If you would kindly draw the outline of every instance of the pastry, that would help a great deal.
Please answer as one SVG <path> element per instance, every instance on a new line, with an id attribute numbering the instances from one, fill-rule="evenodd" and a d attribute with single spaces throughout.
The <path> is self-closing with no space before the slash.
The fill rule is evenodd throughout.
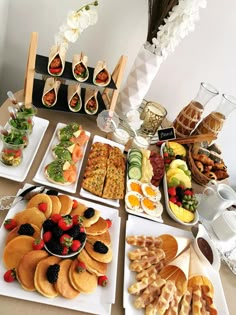
<path id="1" fill-rule="evenodd" d="M 201 162 L 204 164 L 213 166 L 214 162 L 212 159 L 207 156 L 203 154 L 195 154 L 197 155 L 193 155 L 193 159 Z"/>
<path id="2" fill-rule="evenodd" d="M 60 260 L 61 259 L 55 256 L 50 256 L 46 258 L 45 258 L 38 263 L 35 271 L 34 280 L 34 284 L 36 288 L 36 290 L 44 296 L 50 298 L 56 297 L 58 294 L 57 290 L 55 288 L 54 284 L 49 282 L 47 278 L 47 271 L 50 265 L 59 264 Z"/>
<path id="3" fill-rule="evenodd" d="M 72 209 L 73 204 L 73 200 L 67 195 L 63 194 L 59 194 L 61 195 L 58 195 L 59 201 L 60 199 L 61 205 L 60 214 L 63 216 L 69 214 L 70 214 L 70 213 Z"/>
<path id="4" fill-rule="evenodd" d="M 198 161 L 195 161 L 195 164 L 199 171 L 202 172 L 204 171 L 204 164 L 203 166 L 202 162 Z"/>
<path id="5" fill-rule="evenodd" d="M 106 249 L 102 252 L 98 252 L 97 250 L 97 246 L 98 242 L 93 244 L 93 245 L 87 242 L 86 241 L 85 248 L 86 250 L 91 257 L 96 260 L 103 263 L 110 263 L 112 260 L 112 249 L 107 246 L 103 244 L 102 247 Z"/>
<path id="6" fill-rule="evenodd" d="M 71 284 L 69 278 L 69 272 L 72 262 L 73 261 L 69 259 L 65 259 L 59 262 L 60 268 L 60 270 L 57 281 L 55 283 L 55 287 L 58 293 L 65 298 L 70 299 L 72 299 L 79 295 L 79 291 L 74 289 L 74 288 Z"/>
<path id="7" fill-rule="evenodd" d="M 99 277 L 100 276 L 104 275 L 107 273 L 107 269 L 108 265 L 105 263 L 94 260 L 87 252 L 84 248 L 77 257 L 77 259 L 85 264 L 86 268 L 90 273 L 94 274 Z"/>
<path id="8" fill-rule="evenodd" d="M 38 194 L 32 197 L 27 204 L 27 208 L 37 207 L 35 208 L 37 208 L 44 213 L 45 217 L 48 218 L 51 216 L 52 210 L 52 201 L 49 196 L 49 195 L 42 193 L 40 194 Z"/>
<path id="9" fill-rule="evenodd" d="M 16 227 L 7 234 L 6 240 L 5 244 L 9 243 L 10 241 L 16 237 L 20 236 L 21 234 L 18 233 L 21 226 L 22 225 L 20 225 Z M 40 228 L 37 226 L 33 224 L 31 224 L 32 228 L 33 226 L 34 232 L 32 236 L 35 240 L 36 239 L 40 238 Z M 22 235 L 24 235 L 23 233 Z"/>
<path id="10" fill-rule="evenodd" d="M 202 173 L 210 179 L 213 180 L 217 180 L 217 176 L 216 176 L 215 172 L 210 171 L 208 172 L 207 172 Z"/>
<path id="11" fill-rule="evenodd" d="M 71 283 L 75 289 L 82 293 L 91 293 L 96 290 L 97 284 L 97 276 L 96 276 L 93 274 L 92 274 L 85 269 L 83 271 L 79 271 L 77 267 L 78 267 L 78 261 L 76 258 L 72 263 L 69 270 L 69 278 Z"/>
<path id="12" fill-rule="evenodd" d="M 31 207 L 33 208 L 26 208 L 26 209 L 22 211 L 17 213 L 14 217 L 17 223 L 17 225 L 20 225 L 26 223 L 33 224 L 41 228 L 42 225 L 46 218 L 43 212 L 41 211 L 36 207 Z"/>
<path id="13" fill-rule="evenodd" d="M 37 264 L 43 259 L 47 257 L 48 257 L 48 253 L 46 251 L 42 250 L 31 250 L 23 256 L 20 260 L 16 270 L 17 278 L 19 282 L 24 289 L 28 291 L 35 291 L 36 289 L 34 283 L 34 276 Z"/>
<path id="14" fill-rule="evenodd" d="M 23 256 L 30 251 L 32 251 L 32 246 L 34 239 L 33 237 L 29 236 L 22 235 L 11 240 L 5 247 L 3 251 L 3 262 L 6 268 L 6 269 L 10 269 L 17 268 L 20 261 Z"/>
<path id="15" fill-rule="evenodd" d="M 135 235 L 133 236 L 127 236 L 126 238 L 126 242 L 131 245 L 141 247 L 161 247 L 161 246 L 163 242 L 161 238 L 153 236 Z"/>

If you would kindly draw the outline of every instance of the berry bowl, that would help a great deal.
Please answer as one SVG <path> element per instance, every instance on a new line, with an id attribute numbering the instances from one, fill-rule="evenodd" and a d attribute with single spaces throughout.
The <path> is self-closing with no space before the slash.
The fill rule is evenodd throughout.
<path id="1" fill-rule="evenodd" d="M 85 245 L 86 241 L 86 236 L 85 229 L 82 223 L 81 217 L 77 215 L 73 216 L 68 215 L 64 216 L 57 215 L 53 215 L 53 216 L 45 220 L 42 226 L 41 233 L 41 237 L 44 241 L 44 247 L 47 252 L 52 255 L 61 258 L 70 258 L 77 255 L 81 252 Z"/>

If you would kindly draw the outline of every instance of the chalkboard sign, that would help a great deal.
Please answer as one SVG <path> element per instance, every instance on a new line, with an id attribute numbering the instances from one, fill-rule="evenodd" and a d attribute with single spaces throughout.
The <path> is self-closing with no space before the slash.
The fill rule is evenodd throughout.
<path id="1" fill-rule="evenodd" d="M 175 139 L 176 137 L 175 133 L 175 129 L 172 127 L 168 128 L 157 130 L 158 134 L 159 141 L 164 141 L 172 139 Z"/>

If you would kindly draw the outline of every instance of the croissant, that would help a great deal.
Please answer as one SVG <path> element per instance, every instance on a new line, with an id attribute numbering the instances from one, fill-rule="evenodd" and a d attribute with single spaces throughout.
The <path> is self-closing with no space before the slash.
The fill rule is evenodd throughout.
<path id="1" fill-rule="evenodd" d="M 195 154 L 197 155 L 193 155 L 193 159 L 201 162 L 204 164 L 213 166 L 214 165 L 214 161 L 204 154 Z"/>

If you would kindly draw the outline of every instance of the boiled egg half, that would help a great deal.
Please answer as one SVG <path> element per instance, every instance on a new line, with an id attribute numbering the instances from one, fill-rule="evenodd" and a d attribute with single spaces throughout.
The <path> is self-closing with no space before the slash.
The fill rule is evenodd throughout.
<path id="1" fill-rule="evenodd" d="M 142 192 L 144 196 L 150 199 L 150 200 L 155 202 L 160 201 L 161 197 L 161 193 L 158 187 L 155 186 L 151 184 L 145 183 L 143 185 L 142 183 L 141 189 L 142 187 Z"/>
<path id="2" fill-rule="evenodd" d="M 162 214 L 163 210 L 163 207 L 161 203 L 159 202 L 155 202 L 146 197 L 144 197 L 141 201 L 141 205 L 145 213 L 151 216 L 158 217 Z"/>
<path id="3" fill-rule="evenodd" d="M 125 196 L 125 203 L 127 207 L 128 208 L 132 210 L 138 211 L 139 212 L 143 212 L 143 210 L 141 206 L 141 203 L 142 195 L 137 192 L 133 191 L 129 191 L 131 192 L 127 192 Z"/>
<path id="4" fill-rule="evenodd" d="M 142 183 L 140 181 L 131 179 L 127 181 L 127 190 L 130 191 L 135 191 L 141 194 L 142 194 Z"/>

